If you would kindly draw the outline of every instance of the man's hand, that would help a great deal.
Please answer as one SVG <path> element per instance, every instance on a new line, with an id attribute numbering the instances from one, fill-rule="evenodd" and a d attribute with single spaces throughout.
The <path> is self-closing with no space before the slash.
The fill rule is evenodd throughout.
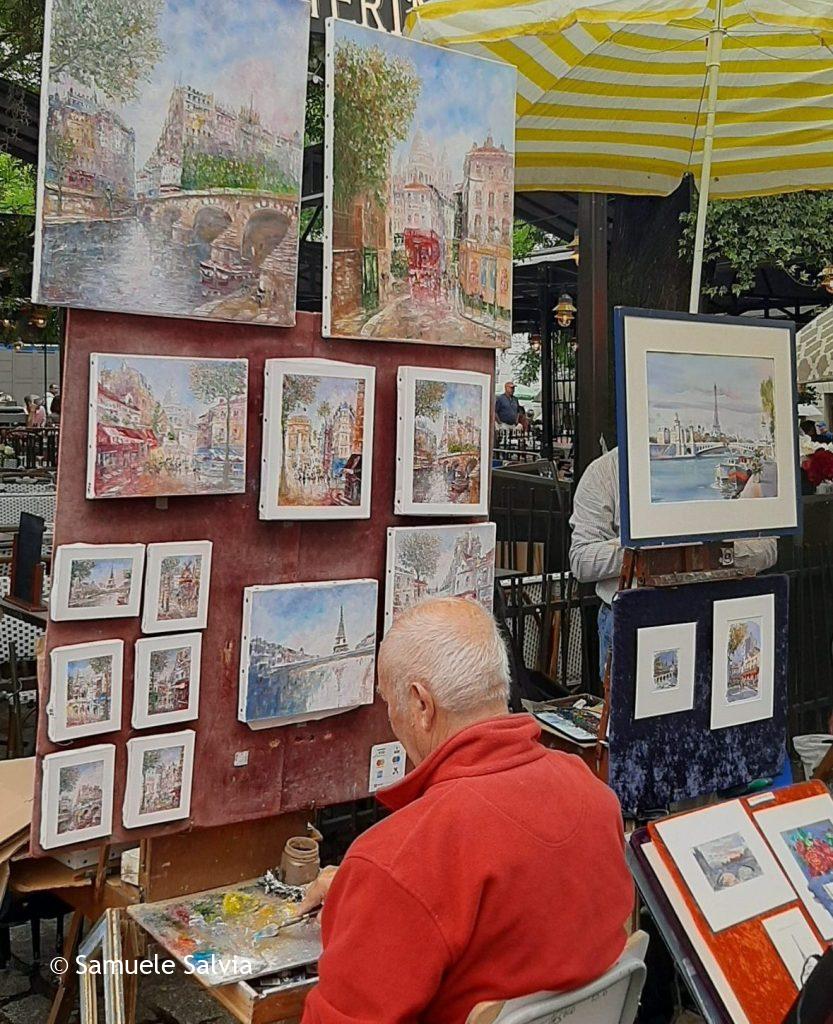
<path id="1" fill-rule="evenodd" d="M 338 869 L 334 866 L 329 866 L 322 869 L 315 881 L 311 883 L 304 898 L 298 906 L 298 915 L 312 911 L 323 904 Z"/>

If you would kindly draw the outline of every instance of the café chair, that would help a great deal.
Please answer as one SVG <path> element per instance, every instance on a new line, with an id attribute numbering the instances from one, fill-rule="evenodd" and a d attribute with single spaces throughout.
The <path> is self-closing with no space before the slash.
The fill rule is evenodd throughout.
<path id="1" fill-rule="evenodd" d="M 637 1011 L 646 976 L 645 955 L 648 944 L 648 935 L 641 930 L 631 935 L 621 956 L 609 970 L 595 981 L 579 989 L 567 992 L 541 992 L 505 1001 L 483 1002 L 474 1007 L 465 1024 L 548 1024 L 569 1018 L 570 1024 L 633 1024 Z"/>

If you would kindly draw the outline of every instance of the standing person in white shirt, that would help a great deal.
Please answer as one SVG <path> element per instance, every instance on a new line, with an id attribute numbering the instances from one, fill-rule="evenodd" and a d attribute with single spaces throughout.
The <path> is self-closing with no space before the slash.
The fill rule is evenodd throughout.
<path id="1" fill-rule="evenodd" d="M 617 591 L 623 560 L 623 550 L 620 544 L 619 468 L 618 449 L 614 448 L 595 460 L 587 467 L 576 488 L 570 525 L 573 531 L 570 552 L 570 566 L 573 576 L 580 582 L 592 582 L 601 601 L 598 618 L 599 642 L 599 672 L 602 679 L 612 639 L 612 598 Z M 735 563 L 738 567 L 759 572 L 773 565 L 777 558 L 777 544 L 775 538 L 735 540 Z"/>

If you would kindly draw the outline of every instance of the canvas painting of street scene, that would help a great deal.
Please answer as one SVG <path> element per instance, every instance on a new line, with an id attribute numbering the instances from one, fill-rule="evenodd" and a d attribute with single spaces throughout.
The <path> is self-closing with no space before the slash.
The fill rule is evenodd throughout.
<path id="1" fill-rule="evenodd" d="M 833 820 L 828 818 L 793 829 L 783 831 L 780 836 L 792 854 L 806 881 L 811 894 L 824 910 L 833 916 Z"/>
<path id="2" fill-rule="evenodd" d="M 763 870 L 741 834 L 735 833 L 707 842 L 692 849 L 694 858 L 714 892 L 721 892 L 762 876 Z"/>
<path id="3" fill-rule="evenodd" d="M 434 597 L 461 597 L 475 601 L 491 612 L 493 604 L 496 526 L 487 524 L 393 528 L 388 530 L 387 575 L 385 626 L 386 631 L 401 612 L 423 600 Z"/>
<path id="4" fill-rule="evenodd" d="M 94 760 L 87 763 L 69 765 L 59 769 L 57 834 L 61 835 L 99 826 L 102 822 L 105 766 L 101 760 Z"/>
<path id="5" fill-rule="evenodd" d="M 114 658 L 112 654 L 71 660 L 67 666 L 66 689 L 66 723 L 69 728 L 98 724 L 108 721 L 111 717 Z"/>
<path id="6" fill-rule="evenodd" d="M 122 607 L 127 605 L 132 585 L 133 562 L 132 558 L 90 559 L 79 558 L 72 560 L 69 578 L 69 608 L 95 608 Z"/>
<path id="7" fill-rule="evenodd" d="M 648 351 L 646 355 L 649 429 L 651 503 L 680 502 L 778 497 L 778 471 L 775 449 L 775 362 L 772 358 Z"/>
<path id="8" fill-rule="evenodd" d="M 50 693 L 46 721 L 49 738 L 55 743 L 118 729 L 121 723 L 121 697 L 123 673 L 123 640 L 106 640 L 51 648 L 50 654 Z"/>
<path id="9" fill-rule="evenodd" d="M 506 347 L 511 337 L 512 251 L 516 69 L 506 64 L 410 40 L 338 20 L 328 23 L 325 159 L 325 266 L 324 335 L 458 345 Z"/>
<path id="10" fill-rule="evenodd" d="M 122 822 L 128 829 L 189 817 L 194 755 L 195 734 L 191 729 L 180 732 L 131 739 L 128 743 L 128 760 Z"/>
<path id="11" fill-rule="evenodd" d="M 108 0 L 48 0 L 44 76 L 45 108 L 41 121 L 38 219 L 34 289 L 38 302 L 103 310 L 291 326 L 295 319 L 300 197 L 310 7 L 304 0 L 215 0 L 209 5 L 193 0 L 133 0 L 119 5 Z"/>
<path id="12" fill-rule="evenodd" d="M 92 354 L 91 359 L 87 498 L 115 498 L 244 493 L 248 388 L 248 361 L 244 359 L 210 359 L 177 357 Z"/>
<path id="13" fill-rule="evenodd" d="M 148 545 L 148 561 L 142 627 L 145 632 L 168 632 L 183 629 L 202 629 L 206 626 L 212 550 L 211 541 L 183 541 Z"/>
<path id="14" fill-rule="evenodd" d="M 158 601 L 158 618 L 163 621 L 194 618 L 198 613 L 202 568 L 202 555 L 188 555 L 165 556 L 161 562 Z"/>
<path id="15" fill-rule="evenodd" d="M 653 660 L 653 681 L 654 689 L 659 691 L 673 689 L 677 687 L 679 680 L 679 653 L 677 649 L 657 652 Z"/>
<path id="16" fill-rule="evenodd" d="M 182 711 L 189 707 L 192 651 L 190 645 L 177 648 L 153 651 L 150 656 L 147 710 L 149 716 Z"/>
<path id="17" fill-rule="evenodd" d="M 241 665 L 239 718 L 255 729 L 318 718 L 372 702 L 376 647 L 377 581 L 362 579 L 330 583 L 311 583 L 248 587 L 245 592 Z"/>
<path id="18" fill-rule="evenodd" d="M 132 722 L 134 728 L 155 727 L 196 718 L 198 714 L 201 652 L 201 633 L 196 632 L 160 637 L 147 637 L 137 640 L 135 650 L 134 691 Z"/>
<path id="19" fill-rule="evenodd" d="M 139 614 L 145 547 L 141 544 L 95 545 L 74 544 L 58 546 L 53 565 L 53 583 L 49 603 L 50 616 L 54 622 L 62 620 L 131 617 Z"/>
<path id="20" fill-rule="evenodd" d="M 762 637 L 762 623 L 760 617 L 729 622 L 727 645 L 727 675 L 726 698 L 728 704 L 758 699 L 760 695 L 760 684 Z"/>
<path id="21" fill-rule="evenodd" d="M 266 368 L 264 446 L 264 470 L 261 477 L 260 516 L 266 518 L 366 518 L 370 515 L 374 389 L 375 369 L 325 361 L 268 360 Z"/>
<path id="22" fill-rule="evenodd" d="M 185 752 L 184 746 L 177 745 L 147 750 L 142 755 L 140 814 L 145 814 L 171 810 L 178 807 L 181 801 Z"/>

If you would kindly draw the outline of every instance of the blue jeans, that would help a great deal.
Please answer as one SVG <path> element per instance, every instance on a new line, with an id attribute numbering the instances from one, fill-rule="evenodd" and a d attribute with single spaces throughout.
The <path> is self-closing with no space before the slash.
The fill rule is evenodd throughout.
<path id="1" fill-rule="evenodd" d="M 599 665 L 599 680 L 604 681 L 607 658 L 612 648 L 613 628 L 613 612 L 610 606 L 602 602 L 598 614 Z"/>

